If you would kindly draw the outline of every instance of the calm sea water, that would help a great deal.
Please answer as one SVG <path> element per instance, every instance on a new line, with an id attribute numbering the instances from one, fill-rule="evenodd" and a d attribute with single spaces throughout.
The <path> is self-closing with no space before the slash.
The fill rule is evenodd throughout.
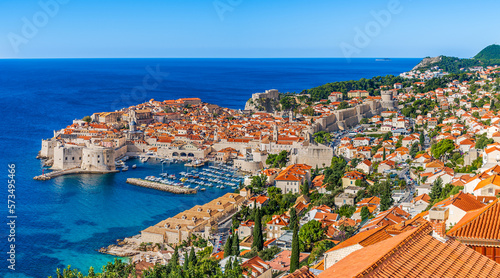
<path id="1" fill-rule="evenodd" d="M 138 168 L 124 173 L 101 175 L 64 176 L 45 182 L 33 181 L 31 177 L 41 174 L 41 164 L 35 157 L 40 148 L 42 138 L 52 137 L 53 131 L 66 126 L 73 120 L 96 112 L 109 111 L 153 99 L 160 100 L 184 97 L 200 97 L 204 101 L 232 108 L 242 108 L 251 94 L 273 88 L 285 92 L 297 92 L 329 82 L 372 77 L 378 75 L 395 74 L 410 70 L 420 59 L 396 59 L 379 63 L 372 59 L 352 59 L 349 63 L 343 59 L 30 59 L 26 60 L 0 60 L 0 101 L 3 113 L 0 119 L 0 173 L 3 182 L 0 188 L 0 200 L 3 222 L 7 223 L 7 164 L 16 163 L 16 271 L 8 270 L 6 261 L 8 226 L 4 224 L 0 226 L 1 239 L 0 246 L 0 277 L 46 277 L 55 273 L 55 269 L 70 265 L 86 271 L 91 265 L 98 269 L 114 257 L 98 254 L 95 249 L 114 243 L 115 239 L 137 234 L 144 228 L 198 204 L 203 204 L 230 190 L 211 189 L 193 196 L 176 195 L 133 186 L 125 183 L 126 177 L 141 177 L 160 174 L 161 164 L 153 162 L 138 164 Z M 180 172 L 185 168 L 180 164 L 169 167 L 168 172 Z"/>

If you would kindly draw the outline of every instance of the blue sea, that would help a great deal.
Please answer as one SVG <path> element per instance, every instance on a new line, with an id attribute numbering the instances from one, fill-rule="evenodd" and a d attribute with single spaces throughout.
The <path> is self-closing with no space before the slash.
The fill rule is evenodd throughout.
<path id="1" fill-rule="evenodd" d="M 32 180 L 33 176 L 41 174 L 41 162 L 35 158 L 41 146 L 41 139 L 53 137 L 53 131 L 67 126 L 75 119 L 97 112 L 110 111 L 153 99 L 160 100 L 199 96 L 203 101 L 241 110 L 251 94 L 269 89 L 277 89 L 282 92 L 297 92 L 330 82 L 364 78 L 389 74 L 395 75 L 411 69 L 421 59 L 393 59 L 389 61 L 376 61 L 372 59 L 340 59 L 40 59 L 0 60 L 0 102 L 3 106 L 0 121 L 0 171 L 3 185 L 0 189 L 0 203 L 4 225 L 0 225 L 1 243 L 0 277 L 45 277 L 55 274 L 55 270 L 70 265 L 86 272 L 91 265 L 97 270 L 115 257 L 99 254 L 96 249 L 115 243 L 116 239 L 138 234 L 144 228 L 198 204 L 205 203 L 231 190 L 209 189 L 194 195 L 177 195 L 134 186 L 125 183 L 126 178 L 157 175 L 162 171 L 161 164 L 151 161 L 144 164 L 137 161 L 138 167 L 127 172 L 103 175 L 80 175 L 59 177 L 45 182 Z M 7 259 L 8 245 L 7 176 L 9 163 L 15 164 L 16 202 L 15 252 L 16 256 L 15 271 L 9 270 Z M 167 172 L 175 173 L 186 169 L 180 163 L 165 168 Z"/>

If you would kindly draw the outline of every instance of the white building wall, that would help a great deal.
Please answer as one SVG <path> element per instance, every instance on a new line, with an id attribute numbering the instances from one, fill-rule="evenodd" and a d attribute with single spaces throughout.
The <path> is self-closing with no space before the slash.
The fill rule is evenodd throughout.
<path id="1" fill-rule="evenodd" d="M 275 179 L 275 186 L 281 189 L 282 193 L 285 194 L 290 192 L 293 193 L 300 193 L 300 183 L 297 181 L 276 181 Z"/>
<path id="2" fill-rule="evenodd" d="M 332 266 L 336 263 L 349 255 L 353 252 L 363 248 L 360 244 L 356 244 L 351 246 L 350 246 L 337 250 L 332 251 L 325 254 L 325 269 L 326 269 Z"/>
<path id="3" fill-rule="evenodd" d="M 84 148 L 82 154 L 82 164 L 81 166 L 82 170 L 95 171 L 106 171 L 115 170 L 115 166 L 114 161 L 115 158 L 113 149 L 93 146 L 89 148 Z"/>
<path id="4" fill-rule="evenodd" d="M 49 159 L 53 158 L 54 156 L 54 150 L 57 144 L 57 141 L 55 140 L 49 139 L 47 140 L 42 140 L 42 146 L 40 155 Z"/>
<path id="5" fill-rule="evenodd" d="M 62 145 L 60 144 L 54 148 L 54 163 L 51 169 L 58 170 L 63 170 L 72 168 L 80 166 L 82 161 L 82 148 L 84 147 L 72 145 Z"/>

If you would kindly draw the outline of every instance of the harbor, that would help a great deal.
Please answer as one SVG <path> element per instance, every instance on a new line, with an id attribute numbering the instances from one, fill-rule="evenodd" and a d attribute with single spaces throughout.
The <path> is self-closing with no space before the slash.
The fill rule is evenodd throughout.
<path id="1" fill-rule="evenodd" d="M 164 167 L 163 165 L 172 163 L 162 159 L 162 173 L 159 174 L 159 177 L 153 176 L 146 176 L 144 180 L 165 185 L 173 186 L 183 188 L 192 188 L 198 191 L 204 191 L 208 188 L 224 189 L 226 188 L 237 189 L 242 181 L 243 179 L 232 166 L 222 164 L 210 165 L 199 170 L 183 171 L 176 173 L 168 173 L 163 171 Z M 190 167 L 186 162 L 183 167 Z"/>
<path id="2" fill-rule="evenodd" d="M 134 178 L 128 178 L 126 182 L 133 185 L 149 188 L 168 192 L 176 194 L 196 194 L 198 190 L 191 188 L 183 187 L 170 185 L 158 182 L 151 181 Z"/>

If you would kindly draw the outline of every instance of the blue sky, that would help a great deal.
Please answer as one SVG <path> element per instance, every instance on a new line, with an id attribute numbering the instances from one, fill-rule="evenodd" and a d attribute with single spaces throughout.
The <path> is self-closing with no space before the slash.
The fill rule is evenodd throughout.
<path id="1" fill-rule="evenodd" d="M 146 1 L 46 0 L 37 1 L 25 0 L 0 0 L 0 58 L 94 57 L 289 57 L 419 57 L 445 55 L 463 57 L 471 57 L 487 45 L 500 42 L 500 19 L 498 15 L 500 1 L 442 1 L 412 0 L 356 1 L 322 0 L 307 1 L 289 0 L 150 0 Z"/>

